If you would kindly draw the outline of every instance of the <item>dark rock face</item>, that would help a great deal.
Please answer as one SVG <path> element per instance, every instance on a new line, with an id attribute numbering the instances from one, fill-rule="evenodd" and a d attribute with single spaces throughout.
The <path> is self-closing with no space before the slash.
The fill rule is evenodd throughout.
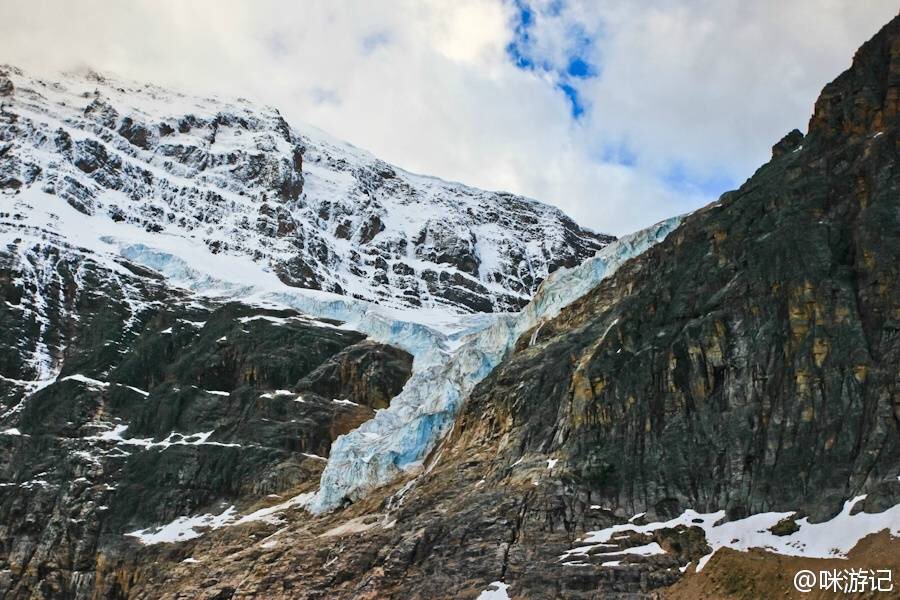
<path id="1" fill-rule="evenodd" d="M 689 509 L 726 508 L 733 517 L 771 510 L 802 509 L 816 520 L 835 514 L 847 497 L 894 487 L 900 459 L 900 398 L 896 393 L 900 317 L 900 179 L 897 166 L 900 20 L 895 20 L 858 52 L 852 68 L 824 89 L 806 137 L 790 152 L 779 154 L 736 191 L 688 218 L 672 236 L 582 298 L 540 331 L 541 349 L 523 349 L 471 397 L 468 410 L 480 421 L 489 413 L 500 428 L 520 428 L 523 450 L 563 453 L 574 477 L 584 483 L 601 502 L 664 517 Z"/>
<path id="2" fill-rule="evenodd" d="M 332 356 L 313 371 L 301 379 L 294 388 L 299 392 L 312 392 L 326 398 L 349 400 L 358 404 L 363 404 L 373 409 L 386 408 L 401 388 L 398 384 L 405 381 L 405 377 L 398 377 L 398 374 L 409 374 L 411 367 L 409 355 L 401 350 L 372 342 L 364 341 L 351 346 Z"/>
<path id="3" fill-rule="evenodd" d="M 858 51 L 851 69 L 826 87 L 803 140 L 792 134 L 776 148 L 773 159 L 739 189 L 689 217 L 667 239 L 630 262 L 533 334 L 524 334 L 515 353 L 475 389 L 448 437 L 417 478 L 394 484 L 336 514 L 315 518 L 297 513 L 278 544 L 240 547 L 241 540 L 269 538 L 271 528 L 215 533 L 191 550 L 204 560 L 205 589 L 196 568 L 143 570 L 131 597 L 214 597 L 228 589 L 277 598 L 474 598 L 493 581 L 504 580 L 514 598 L 651 598 L 681 577 L 679 567 L 709 552 L 700 528 L 684 526 L 616 537 L 610 547 L 588 553 L 569 566 L 563 555 L 587 531 L 607 527 L 643 511 L 647 520 L 659 520 L 692 508 L 701 511 L 725 510 L 728 519 L 765 511 L 800 511 L 815 521 L 835 515 L 845 499 L 866 493 L 865 510 L 880 510 L 897 503 L 900 471 L 900 272 L 900 122 L 900 21 L 898 17 Z M 603 566 L 610 552 L 654 542 L 667 551 L 662 555 L 621 557 L 620 564 Z M 776 533 L 788 534 L 791 522 L 776 524 Z"/>
<path id="4" fill-rule="evenodd" d="M 95 570 L 135 556 L 139 543 L 123 534 L 167 523 L 185 515 L 221 512 L 229 506 L 248 506 L 268 496 L 284 494 L 316 483 L 333 439 L 372 417 L 372 407 L 339 400 L 367 397 L 385 407 L 411 374 L 411 356 L 366 340 L 363 335 L 304 317 L 293 311 L 264 309 L 238 304 L 202 304 L 168 288 L 150 272 L 124 264 L 114 271 L 71 248 L 24 240 L 0 252 L 0 324 L 4 332 L 0 348 L 0 589 L 4 597 L 87 598 L 96 592 Z M 122 584 L 114 584 L 106 597 L 120 597 Z"/>
<path id="5" fill-rule="evenodd" d="M 11 95 L 14 89 L 14 86 L 11 80 L 5 75 L 0 75 L 0 96 L 7 96 Z"/>
<path id="6" fill-rule="evenodd" d="M 117 132 L 134 145 L 145 150 L 149 149 L 152 138 L 152 133 L 150 129 L 140 124 L 135 123 L 130 117 L 126 117 L 122 121 Z"/>

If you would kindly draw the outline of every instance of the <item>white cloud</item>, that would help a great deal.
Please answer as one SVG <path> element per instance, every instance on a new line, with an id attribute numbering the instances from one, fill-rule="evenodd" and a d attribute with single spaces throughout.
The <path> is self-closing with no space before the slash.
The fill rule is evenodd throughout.
<path id="1" fill-rule="evenodd" d="M 633 2 L 609 1 L 598 14 L 578 14 L 572 17 L 602 23 L 603 31 L 596 52 L 604 66 L 603 77 L 585 83 L 585 95 L 593 100 L 596 132 L 604 138 L 619 137 L 640 151 L 642 160 L 654 166 L 676 159 L 701 172 L 723 170 L 734 175 L 748 174 L 768 157 L 769 147 L 794 126 L 804 130 L 814 101 L 821 87 L 849 66 L 854 50 L 897 12 L 896 1 L 851 2 L 832 0 L 764 0 L 756 2 L 722 1 L 673 2 L 666 0 L 647 0 L 636 10 Z"/>
<path id="2" fill-rule="evenodd" d="M 405 168 L 494 189 L 506 189 L 554 203 L 594 229 L 622 233 L 710 200 L 708 193 L 669 185 L 660 177 L 676 160 L 696 176 L 743 178 L 768 156 L 769 147 L 792 127 L 804 127 L 819 88 L 848 65 L 853 51 L 897 11 L 894 1 L 797 0 L 793 2 L 720 0 L 568 2 L 552 15 L 536 15 L 531 48 L 549 62 L 564 68 L 575 30 L 598 36 L 588 56 L 602 75 L 576 84 L 589 109 L 578 122 L 571 119 L 570 106 L 550 73 L 517 69 L 506 53 L 518 9 L 509 1 L 475 0 L 421 2 L 417 0 L 276 2 L 176 1 L 94 2 L 5 2 L 0 5 L 0 60 L 43 71 L 85 64 L 126 77 L 203 92 L 247 96 L 278 106 L 288 119 L 312 123 Z M 635 155 L 633 165 L 602 162 L 603 150 L 624 143 Z"/>

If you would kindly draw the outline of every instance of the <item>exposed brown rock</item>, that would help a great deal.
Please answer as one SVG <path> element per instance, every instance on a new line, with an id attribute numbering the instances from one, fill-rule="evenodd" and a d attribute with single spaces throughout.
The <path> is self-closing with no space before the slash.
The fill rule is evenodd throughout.
<path id="1" fill-rule="evenodd" d="M 851 551 L 846 559 L 814 559 L 785 556 L 757 550 L 746 552 L 724 549 L 717 552 L 700 573 L 691 572 L 681 581 L 664 592 L 660 597 L 667 600 L 754 600 L 762 598 L 774 598 L 828 600 L 836 597 L 851 599 L 895 597 L 900 589 L 900 540 L 882 532 L 865 538 Z M 848 569 L 880 570 L 887 569 L 893 573 L 892 584 L 893 592 L 873 592 L 869 590 L 853 593 L 837 593 L 816 588 L 804 593 L 797 590 L 793 583 L 793 575 L 801 570 L 810 570 L 817 574 L 821 571 L 843 571 Z"/>

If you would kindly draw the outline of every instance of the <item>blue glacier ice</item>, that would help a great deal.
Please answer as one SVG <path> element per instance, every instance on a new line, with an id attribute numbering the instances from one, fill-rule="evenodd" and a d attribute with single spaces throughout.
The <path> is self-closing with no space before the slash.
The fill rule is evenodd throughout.
<path id="1" fill-rule="evenodd" d="M 372 489 L 390 481 L 402 473 L 416 470 L 450 428 L 461 405 L 474 386 L 488 375 L 510 352 L 518 338 L 526 331 L 557 314 L 564 307 L 596 286 L 599 281 L 615 272 L 620 265 L 662 240 L 680 224 L 682 217 L 675 217 L 625 237 L 601 250 L 595 257 L 574 268 L 557 270 L 546 279 L 530 303 L 519 313 L 495 315 L 491 324 L 462 338 L 462 343 L 441 363 L 430 362 L 423 368 L 417 368 L 399 395 L 392 400 L 390 406 L 353 431 L 336 439 L 321 478 L 319 490 L 308 506 L 313 513 L 321 513 L 339 506 L 346 500 L 357 500 Z"/>

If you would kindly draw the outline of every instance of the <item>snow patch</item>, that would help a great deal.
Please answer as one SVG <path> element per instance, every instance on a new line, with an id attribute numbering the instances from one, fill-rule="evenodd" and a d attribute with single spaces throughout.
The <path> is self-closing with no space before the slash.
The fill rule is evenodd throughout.
<path id="1" fill-rule="evenodd" d="M 82 383 L 90 387 L 101 388 L 106 388 L 111 384 L 90 378 L 81 374 L 76 374 L 74 375 L 66 376 L 58 381 L 74 381 Z"/>
<path id="2" fill-rule="evenodd" d="M 123 386 L 145 397 L 147 397 L 151 394 L 149 392 L 130 385 Z"/>
<path id="3" fill-rule="evenodd" d="M 181 542 L 200 537 L 205 530 L 220 528 L 234 519 L 235 513 L 235 507 L 231 506 L 219 515 L 208 514 L 193 516 L 180 517 L 170 523 L 162 526 L 149 528 L 126 533 L 126 536 L 137 538 L 144 545 L 151 545 L 161 543 Z"/>
<path id="4" fill-rule="evenodd" d="M 696 570 L 700 571 L 714 554 L 722 547 L 743 551 L 756 548 L 784 555 L 812 558 L 843 558 L 863 537 L 887 529 L 892 536 L 900 537 L 900 504 L 880 513 L 851 513 L 854 506 L 866 496 L 858 496 L 845 502 L 842 511 L 830 520 L 820 523 L 810 523 L 807 517 L 794 521 L 800 528 L 790 535 L 777 536 L 770 529 L 783 519 L 793 516 L 795 512 L 767 512 L 728 522 L 720 522 L 727 516 L 724 510 L 711 513 L 699 513 L 691 509 L 668 521 L 636 525 L 630 522 L 591 532 L 578 542 L 582 545 L 565 552 L 558 558 L 566 564 L 580 557 L 586 557 L 593 550 L 599 548 L 618 548 L 598 555 L 609 556 L 624 554 L 650 555 L 665 553 L 655 542 L 631 548 L 619 548 L 616 542 L 620 533 L 645 533 L 682 526 L 702 528 L 712 551 L 698 561 Z"/>
<path id="5" fill-rule="evenodd" d="M 298 495 L 285 502 L 255 511 L 247 515 L 239 516 L 236 509 L 233 505 L 218 515 L 208 514 L 192 516 L 182 516 L 167 524 L 126 533 L 126 536 L 136 537 L 143 545 L 180 542 L 200 537 L 206 531 L 258 521 L 273 523 L 278 522 L 277 514 L 292 507 L 303 506 L 309 501 L 312 495 L 307 493 Z"/>
<path id="6" fill-rule="evenodd" d="M 509 600 L 508 587 L 504 582 L 496 581 L 491 583 L 487 589 L 481 592 L 477 598 L 477 600 Z"/>
<path id="7" fill-rule="evenodd" d="M 359 404 L 348 399 L 333 399 L 332 402 L 336 404 L 346 405 L 359 406 Z"/>
<path id="8" fill-rule="evenodd" d="M 90 436 L 83 439 L 90 441 L 113 442 L 119 445 L 139 446 L 148 449 L 158 448 L 163 450 L 169 447 L 179 445 L 208 445 L 224 447 L 241 447 L 241 444 L 209 441 L 209 437 L 215 432 L 211 431 L 188 434 L 172 432 L 164 439 L 158 442 L 150 438 L 127 438 L 123 435 L 129 426 L 120 424 L 95 436 Z"/>

